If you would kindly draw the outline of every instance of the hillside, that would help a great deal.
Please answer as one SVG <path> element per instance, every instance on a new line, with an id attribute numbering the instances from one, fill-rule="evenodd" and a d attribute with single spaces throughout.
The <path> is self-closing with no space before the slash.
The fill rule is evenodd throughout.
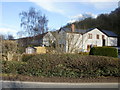
<path id="1" fill-rule="evenodd" d="M 117 9 L 108 14 L 100 14 L 96 19 L 92 18 L 87 18 L 81 21 L 74 22 L 76 29 L 86 29 L 93 28 L 97 27 L 101 29 L 108 30 L 112 31 L 119 35 L 120 35 L 120 8 L 117 8 Z M 68 24 L 64 27 L 68 27 L 68 28 L 72 25 Z"/>

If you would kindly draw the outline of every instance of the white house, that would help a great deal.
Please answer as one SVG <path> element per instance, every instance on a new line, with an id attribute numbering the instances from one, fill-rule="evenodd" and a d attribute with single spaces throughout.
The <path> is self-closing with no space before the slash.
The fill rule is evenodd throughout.
<path id="1" fill-rule="evenodd" d="M 117 46 L 117 35 L 111 31 L 103 30 L 101 30 L 97 28 L 95 28 L 87 30 L 80 30 L 74 29 L 74 25 L 72 25 L 71 29 L 67 28 L 61 28 L 59 31 L 59 43 L 62 47 L 63 45 L 63 50 L 66 52 L 78 52 L 82 51 L 87 52 L 89 51 L 91 47 L 96 46 Z"/>
<path id="2" fill-rule="evenodd" d="M 52 33 L 53 32 L 48 32 L 43 36 L 42 41 L 42 45 L 49 46 L 56 40 Z"/>

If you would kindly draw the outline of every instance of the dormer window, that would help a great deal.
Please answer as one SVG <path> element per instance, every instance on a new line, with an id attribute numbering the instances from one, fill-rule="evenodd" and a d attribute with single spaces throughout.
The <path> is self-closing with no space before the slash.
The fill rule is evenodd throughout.
<path id="1" fill-rule="evenodd" d="M 88 34 L 88 39 L 92 39 L 92 34 Z"/>

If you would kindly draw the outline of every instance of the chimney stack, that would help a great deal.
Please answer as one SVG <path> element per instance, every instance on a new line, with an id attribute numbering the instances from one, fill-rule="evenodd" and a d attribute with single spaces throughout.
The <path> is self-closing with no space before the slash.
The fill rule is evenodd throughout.
<path id="1" fill-rule="evenodd" d="M 75 30 L 75 25 L 73 23 L 71 26 L 71 31 L 74 32 Z"/>

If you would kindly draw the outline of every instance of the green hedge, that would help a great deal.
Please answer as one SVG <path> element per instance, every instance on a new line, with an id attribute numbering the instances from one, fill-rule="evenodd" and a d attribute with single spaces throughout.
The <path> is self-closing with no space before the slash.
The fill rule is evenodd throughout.
<path id="1" fill-rule="evenodd" d="M 63 77 L 89 77 L 106 76 L 120 76 L 120 74 L 118 68 L 119 67 L 118 63 L 119 59 L 115 58 L 100 56 L 85 56 L 77 54 L 48 54 L 45 54 L 41 55 L 36 55 L 32 58 L 30 58 L 27 62 L 27 64 L 20 68 L 18 71 L 19 74 L 27 75 L 32 76 L 43 76 L 50 77 L 54 76 Z"/>
<path id="2" fill-rule="evenodd" d="M 118 57 L 118 52 L 116 48 L 110 47 L 95 47 L 91 48 L 91 49 L 89 54 L 92 55 L 96 55 L 105 56 L 114 57 Z"/>
<path id="3" fill-rule="evenodd" d="M 36 55 L 34 54 L 23 54 L 22 56 L 22 60 L 23 62 L 27 62 L 28 60 L 34 56 Z"/>
<path id="4" fill-rule="evenodd" d="M 20 69 L 23 65 L 27 64 L 25 62 L 15 61 L 3 61 L 1 62 L 2 68 L 2 73 L 7 73 L 18 74 L 18 69 Z"/>
<path id="5" fill-rule="evenodd" d="M 120 76 L 119 70 L 119 66 L 118 62 L 120 62 L 120 59 L 116 58 L 100 56 L 85 56 L 77 54 L 43 54 L 41 55 L 35 55 L 25 62 L 11 61 L 3 61 L 2 64 L 2 72 L 5 73 L 19 74 L 23 75 L 36 76 L 55 77 L 53 76 L 64 77 L 72 77 L 76 78 L 81 77 L 89 77 L 106 76 Z"/>

